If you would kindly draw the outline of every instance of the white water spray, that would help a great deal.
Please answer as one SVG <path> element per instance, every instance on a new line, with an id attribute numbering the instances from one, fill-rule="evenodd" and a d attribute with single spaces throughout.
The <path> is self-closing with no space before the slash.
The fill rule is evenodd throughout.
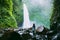
<path id="1" fill-rule="evenodd" d="M 23 4 L 23 10 L 24 14 L 23 12 L 24 18 L 23 29 L 26 28 L 31 28 L 31 24 L 29 18 L 29 14 L 26 4 Z"/>

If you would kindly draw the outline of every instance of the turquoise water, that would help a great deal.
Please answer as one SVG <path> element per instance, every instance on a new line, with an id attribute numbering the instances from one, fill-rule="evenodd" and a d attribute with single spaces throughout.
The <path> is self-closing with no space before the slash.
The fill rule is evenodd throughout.
<path id="1" fill-rule="evenodd" d="M 36 24 L 37 27 L 41 25 L 42 25 L 49 29 L 50 27 L 50 18 L 52 13 L 53 7 L 53 1 L 51 0 L 26 0 L 22 1 L 25 2 L 28 8 L 29 12 L 30 21 Z"/>

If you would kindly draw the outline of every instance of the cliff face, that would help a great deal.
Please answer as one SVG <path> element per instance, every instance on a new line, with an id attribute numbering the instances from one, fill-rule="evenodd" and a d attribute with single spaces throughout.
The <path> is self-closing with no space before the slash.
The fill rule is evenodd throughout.
<path id="1" fill-rule="evenodd" d="M 22 0 L 13 0 L 13 14 L 17 22 L 17 24 L 19 27 L 22 26 L 23 20 L 23 7 Z"/>
<path id="2" fill-rule="evenodd" d="M 17 24 L 15 19 L 13 15 L 12 16 L 13 6 L 12 0 L 0 0 L 0 28 L 2 28 L 13 27 L 11 28 L 17 27 Z"/>
<path id="3" fill-rule="evenodd" d="M 0 0 L 0 28 L 9 28 L 7 27 L 15 28 L 22 25 L 23 21 L 23 11 L 22 4 L 22 0 Z"/>
<path id="4" fill-rule="evenodd" d="M 52 16 L 50 20 L 50 24 L 51 30 L 55 30 L 55 29 L 59 30 L 60 26 L 60 0 L 54 0 L 54 7 Z"/>

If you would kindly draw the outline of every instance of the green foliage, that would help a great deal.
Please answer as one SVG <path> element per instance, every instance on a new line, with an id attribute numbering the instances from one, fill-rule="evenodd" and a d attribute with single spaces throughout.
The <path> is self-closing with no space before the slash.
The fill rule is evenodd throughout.
<path id="1" fill-rule="evenodd" d="M 13 14 L 17 22 L 18 26 L 20 26 L 23 22 L 23 6 L 22 8 L 23 4 L 22 6 L 22 0 L 13 0 Z"/>
<path id="2" fill-rule="evenodd" d="M 0 28 L 3 28 L 14 27 L 12 28 L 17 27 L 17 24 L 15 19 L 13 15 L 12 16 L 13 6 L 12 0 L 0 0 Z"/>
<path id="3" fill-rule="evenodd" d="M 54 30 L 58 28 L 59 28 L 60 24 L 59 26 L 60 22 L 60 0 L 54 0 L 54 7 L 52 16 L 50 21 L 52 22 L 50 24 L 52 25 L 50 25 L 52 30 Z"/>

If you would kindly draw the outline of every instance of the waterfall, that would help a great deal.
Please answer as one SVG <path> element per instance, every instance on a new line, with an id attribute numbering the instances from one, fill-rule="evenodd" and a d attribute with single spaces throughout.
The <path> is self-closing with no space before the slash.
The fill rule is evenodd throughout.
<path id="1" fill-rule="evenodd" d="M 29 18 L 29 14 L 26 4 L 23 4 L 23 13 L 24 17 L 23 28 L 30 28 L 31 26 L 31 24 Z"/>

